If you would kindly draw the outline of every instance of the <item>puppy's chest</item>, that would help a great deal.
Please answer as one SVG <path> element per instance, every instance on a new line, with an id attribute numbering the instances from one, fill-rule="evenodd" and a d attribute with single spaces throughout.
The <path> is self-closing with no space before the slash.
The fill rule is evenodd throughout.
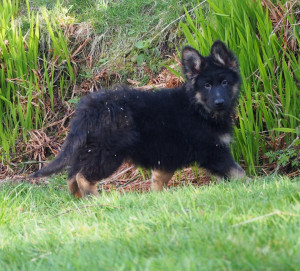
<path id="1" fill-rule="evenodd" d="M 224 129 L 225 130 L 216 131 L 212 129 L 207 128 L 203 127 L 205 128 L 197 130 L 192 130 L 188 131 L 188 135 L 187 136 L 188 140 L 193 147 L 198 149 L 215 148 L 222 148 L 227 147 L 229 146 L 231 141 L 232 141 L 232 136 L 230 130 Z"/>
<path id="2" fill-rule="evenodd" d="M 232 140 L 232 135 L 228 132 L 229 133 L 224 133 L 218 134 L 215 140 L 216 146 L 216 147 L 221 146 L 229 146 Z"/>

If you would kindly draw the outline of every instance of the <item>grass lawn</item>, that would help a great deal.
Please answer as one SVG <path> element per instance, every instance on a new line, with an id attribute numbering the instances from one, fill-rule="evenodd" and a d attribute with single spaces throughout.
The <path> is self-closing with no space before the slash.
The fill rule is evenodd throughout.
<path id="1" fill-rule="evenodd" d="M 283 177 L 269 177 L 257 179 L 250 183 L 235 182 L 214 184 L 200 187 L 189 186 L 158 193 L 133 193 L 122 194 L 115 192 L 103 195 L 99 198 L 75 200 L 68 193 L 64 180 L 60 178 L 52 179 L 46 184 L 38 186 L 25 183 L 16 184 L 2 183 L 0 189 L 0 270 L 299 270 L 300 262 L 300 179 L 289 180 Z"/>

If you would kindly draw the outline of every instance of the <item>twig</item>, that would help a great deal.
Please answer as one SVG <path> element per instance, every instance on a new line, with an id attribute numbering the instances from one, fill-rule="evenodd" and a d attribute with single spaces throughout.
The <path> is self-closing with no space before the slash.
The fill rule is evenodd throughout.
<path id="1" fill-rule="evenodd" d="M 89 207 L 99 207 L 103 208 L 108 207 L 116 209 L 120 209 L 120 207 L 113 206 L 109 205 L 98 204 L 95 204 L 91 205 L 87 205 L 81 206 L 76 208 L 76 210 L 83 209 Z M 53 218 L 69 213 L 73 211 L 75 211 L 75 209 L 70 209 L 68 210 L 63 212 L 55 215 L 50 218 Z"/>
<path id="2" fill-rule="evenodd" d="M 116 188 L 123 187 L 124 187 L 131 183 L 135 181 L 140 177 L 138 176 L 128 181 L 124 184 L 117 185 Z"/>
<path id="3" fill-rule="evenodd" d="M 32 257 L 31 262 L 33 262 L 41 258 L 45 258 L 47 256 L 52 254 L 52 252 L 47 252 L 43 254 L 42 254 L 39 256 L 35 258 L 33 258 Z"/>
<path id="4" fill-rule="evenodd" d="M 275 211 L 268 214 L 256 217 L 245 221 L 240 223 L 235 224 L 231 227 L 236 227 L 250 223 L 256 221 L 275 215 L 285 215 L 299 217 L 300 215 L 291 213 L 282 212 L 279 210 L 275 210 Z"/>
<path id="5" fill-rule="evenodd" d="M 27 161 L 23 162 L 19 162 L 17 163 L 23 165 L 30 164 L 45 164 L 49 162 L 46 161 Z"/>
<path id="6" fill-rule="evenodd" d="M 159 35 L 163 32 L 171 25 L 179 20 L 180 20 L 186 16 L 186 14 L 184 14 L 182 15 L 171 22 L 160 31 L 151 39 L 150 43 Z M 187 11 L 187 13 L 190 13 L 191 12 L 206 2 L 208 1 L 204 0 L 193 8 Z"/>
<path id="7" fill-rule="evenodd" d="M 85 40 L 75 51 L 71 56 L 71 58 L 75 58 L 74 57 L 84 46 L 87 46 L 85 45 L 93 39 L 89 38 Z"/>
<path id="8" fill-rule="evenodd" d="M 294 145 L 297 140 L 299 140 L 300 137 L 298 135 L 287 148 L 288 149 L 289 149 Z"/>
<path id="9" fill-rule="evenodd" d="M 129 166 L 131 167 L 127 168 L 114 176 L 111 177 L 108 183 L 110 183 L 116 180 L 116 179 L 124 174 L 134 168 L 134 166 Z M 98 183 L 101 184 L 99 185 L 104 184 L 108 181 L 106 180 L 104 180 Z"/>
<path id="10" fill-rule="evenodd" d="M 65 122 L 66 119 L 70 117 L 74 114 L 74 111 L 64 117 L 63 119 L 59 120 L 48 125 L 43 127 L 42 130 L 44 130 L 48 128 L 52 127 L 62 122 L 62 123 Z"/>
<path id="11" fill-rule="evenodd" d="M 276 32 L 283 20 L 286 18 L 290 11 L 293 7 L 298 1 L 297 0 L 295 1 L 291 4 L 290 9 L 289 7 L 284 15 L 276 25 L 273 30 L 269 36 L 269 42 L 270 44 L 270 39 L 272 35 Z"/>

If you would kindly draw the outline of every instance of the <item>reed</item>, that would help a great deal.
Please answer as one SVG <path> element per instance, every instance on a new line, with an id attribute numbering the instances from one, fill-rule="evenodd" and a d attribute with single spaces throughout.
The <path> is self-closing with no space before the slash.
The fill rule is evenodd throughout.
<path id="1" fill-rule="evenodd" d="M 45 8 L 40 15 L 37 11 L 30 11 L 29 6 L 29 1 L 26 0 L 27 8 L 27 20 L 29 27 L 25 30 L 21 20 L 18 19 L 19 0 L 5 0 L 0 2 L 0 16 L 1 20 L 0 35 L 0 140 L 0 162 L 4 164 L 11 159 L 16 151 L 15 146 L 16 142 L 20 139 L 26 142 L 29 129 L 33 129 L 41 128 L 47 112 L 46 107 L 50 104 L 53 111 L 55 104 L 54 99 L 58 94 L 63 100 L 70 85 L 75 79 L 68 47 L 68 41 L 58 27 L 55 18 L 50 19 Z M 50 40 L 49 49 L 41 48 L 40 44 L 41 32 L 40 24 L 41 20 L 45 24 Z M 60 81 L 56 85 L 56 80 Z"/>

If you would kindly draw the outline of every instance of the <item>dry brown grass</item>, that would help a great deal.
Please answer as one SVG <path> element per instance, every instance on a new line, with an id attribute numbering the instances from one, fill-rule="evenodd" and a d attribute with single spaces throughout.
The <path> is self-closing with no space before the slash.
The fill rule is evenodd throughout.
<path id="1" fill-rule="evenodd" d="M 283 4 L 278 2 L 274 3 L 270 0 L 261 0 L 262 6 L 268 9 L 269 15 L 273 25 L 273 31 L 277 36 L 282 35 L 284 41 L 282 45 L 283 48 L 288 49 L 294 52 L 298 52 L 299 49 L 296 37 L 293 33 L 293 29 L 295 26 L 290 23 L 288 17 L 295 17 L 297 22 L 297 26 L 300 26 L 300 7 L 299 0 L 287 1 Z M 283 30 L 283 35 L 279 33 Z"/>

